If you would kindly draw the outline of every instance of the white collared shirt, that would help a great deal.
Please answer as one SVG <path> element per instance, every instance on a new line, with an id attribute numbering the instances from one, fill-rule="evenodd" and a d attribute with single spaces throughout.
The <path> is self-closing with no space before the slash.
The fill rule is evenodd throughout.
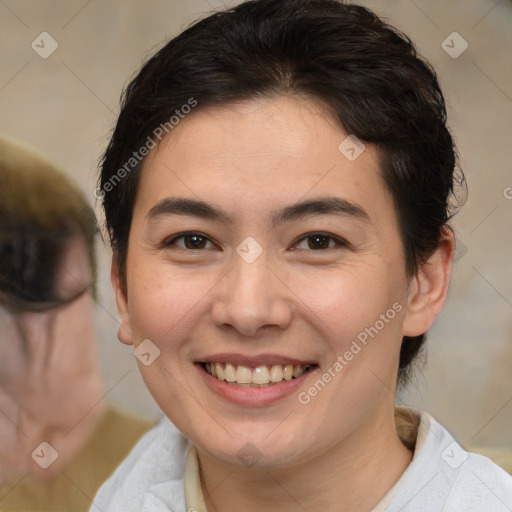
<path id="1" fill-rule="evenodd" d="M 393 487 L 371 512 L 512 512 L 512 477 L 486 457 L 468 452 L 462 448 L 444 428 L 425 412 L 396 407 L 395 417 L 403 420 L 397 422 L 398 435 L 407 443 L 415 444 L 413 459 L 403 474 Z M 91 507 L 90 512 L 206 512 L 201 488 L 196 448 L 166 418 L 162 418 L 154 428 L 144 435 L 129 455 L 100 489 Z M 402 421 L 407 417 L 415 418 L 417 427 L 411 428 Z"/>

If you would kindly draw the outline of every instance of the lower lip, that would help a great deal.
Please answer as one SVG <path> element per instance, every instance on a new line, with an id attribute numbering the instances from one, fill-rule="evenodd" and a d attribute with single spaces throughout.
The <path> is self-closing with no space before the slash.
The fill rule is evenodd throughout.
<path id="1" fill-rule="evenodd" d="M 308 371 L 301 377 L 287 381 L 283 381 L 277 384 L 270 385 L 267 387 L 257 387 L 239 386 L 231 384 L 213 377 L 203 368 L 201 364 L 196 364 L 199 371 L 207 386 L 215 393 L 225 399 L 236 404 L 249 407 L 255 407 L 268 405 L 293 394 L 305 381 L 309 376 L 315 372 L 317 368 Z"/>

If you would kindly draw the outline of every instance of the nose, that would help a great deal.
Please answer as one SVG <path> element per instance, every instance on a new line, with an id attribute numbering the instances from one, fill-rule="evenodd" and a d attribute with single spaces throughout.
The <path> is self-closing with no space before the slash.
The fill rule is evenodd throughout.
<path id="1" fill-rule="evenodd" d="M 284 329 L 288 327 L 292 318 L 292 309 L 291 292 L 279 277 L 277 272 L 270 268 L 265 258 L 261 257 L 252 263 L 248 263 L 239 257 L 231 270 L 219 284 L 217 288 L 212 310 L 213 319 L 218 327 L 234 327 L 242 336 L 253 337 L 257 336 L 258 332 L 273 327 Z"/>

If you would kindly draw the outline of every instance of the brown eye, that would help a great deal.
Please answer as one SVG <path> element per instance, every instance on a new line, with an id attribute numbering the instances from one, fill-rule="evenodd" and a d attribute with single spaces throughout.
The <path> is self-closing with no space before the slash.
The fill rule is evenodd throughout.
<path id="1" fill-rule="evenodd" d="M 176 247 L 181 249 L 190 250 L 199 250 L 209 248 L 208 244 L 212 244 L 209 238 L 199 233 L 185 233 L 180 235 L 165 243 L 165 247 Z"/>
<path id="2" fill-rule="evenodd" d="M 329 245 L 330 237 L 325 235 L 317 234 L 308 237 L 308 247 L 313 250 L 318 249 L 325 249 L 329 247 Z"/>
<path id="3" fill-rule="evenodd" d="M 336 238 L 331 235 L 323 233 L 312 233 L 308 235 L 303 237 L 296 245 L 297 249 L 307 250 L 320 251 L 333 248 L 337 246 L 342 247 L 347 245 L 343 240 Z"/>
<path id="4" fill-rule="evenodd" d="M 187 249 L 202 249 L 205 247 L 207 240 L 206 238 L 199 235 L 185 235 L 184 237 L 185 245 Z"/>

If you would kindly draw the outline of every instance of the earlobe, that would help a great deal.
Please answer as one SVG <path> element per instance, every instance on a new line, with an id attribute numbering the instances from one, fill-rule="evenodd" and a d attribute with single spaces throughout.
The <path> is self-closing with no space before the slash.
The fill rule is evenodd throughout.
<path id="1" fill-rule="evenodd" d="M 436 250 L 426 263 L 421 265 L 416 275 L 411 281 L 408 299 L 408 305 L 403 327 L 403 335 L 413 337 L 426 333 L 440 312 L 446 300 L 455 248 L 454 235 L 450 228 L 446 228 Z"/>
<path id="2" fill-rule="evenodd" d="M 129 315 L 127 292 L 124 287 L 122 281 L 119 271 L 118 257 L 115 251 L 112 258 L 111 271 L 111 280 L 114 290 L 117 309 L 120 320 L 118 331 L 118 338 L 123 344 L 132 345 L 133 341 Z"/>

